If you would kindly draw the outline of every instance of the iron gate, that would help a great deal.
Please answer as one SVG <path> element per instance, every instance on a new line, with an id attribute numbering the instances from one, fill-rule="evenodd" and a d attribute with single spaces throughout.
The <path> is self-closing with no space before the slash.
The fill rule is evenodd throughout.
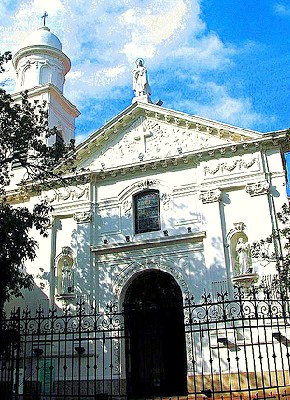
<path id="1" fill-rule="evenodd" d="M 0 341 L 0 384 L 1 400 L 52 400 L 119 399 L 127 399 L 126 364 L 126 353 L 128 349 L 124 313 L 118 313 L 116 304 L 109 304 L 105 312 L 98 312 L 96 307 L 81 303 L 75 309 L 51 310 L 46 313 L 40 309 L 33 315 L 29 310 L 15 312 L 1 320 Z M 247 292 L 237 289 L 230 299 L 227 293 L 219 293 L 214 303 L 209 294 L 204 294 L 201 302 L 196 303 L 193 298 L 187 298 L 183 308 L 185 327 L 187 369 L 187 394 L 170 393 L 170 398 L 254 399 L 263 398 L 290 399 L 289 365 L 290 331 L 289 301 L 269 296 L 255 291 Z M 152 395 L 146 398 L 164 397 L 162 393 L 153 391 Z M 172 328 L 176 321 L 171 320 Z M 158 378 L 154 384 L 158 386 Z M 148 354 L 142 360 L 152 355 Z"/>

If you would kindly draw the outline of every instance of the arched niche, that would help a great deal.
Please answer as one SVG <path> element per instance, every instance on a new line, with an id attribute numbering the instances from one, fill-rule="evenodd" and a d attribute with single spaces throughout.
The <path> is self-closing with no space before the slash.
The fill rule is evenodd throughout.
<path id="1" fill-rule="evenodd" d="M 43 65 L 40 70 L 40 84 L 46 84 L 51 82 L 51 68 L 47 65 Z"/>
<path id="2" fill-rule="evenodd" d="M 234 229 L 231 230 L 227 236 L 227 241 L 229 246 L 230 254 L 231 267 L 232 277 L 232 282 L 236 285 L 243 286 L 246 290 L 252 285 L 258 281 L 259 276 L 253 269 L 251 254 L 251 250 L 247 235 L 244 231 L 246 225 L 242 222 L 234 223 Z"/>
<path id="3" fill-rule="evenodd" d="M 61 253 L 57 256 L 56 261 L 56 268 L 57 286 L 56 284 L 57 295 L 66 297 L 69 296 L 74 296 L 74 258 L 73 253 L 70 247 L 63 247 Z"/>
<path id="4" fill-rule="evenodd" d="M 21 85 L 21 87 L 28 87 L 32 85 L 34 81 L 34 71 L 33 67 L 29 62 L 24 68 L 22 72 Z"/>
<path id="5" fill-rule="evenodd" d="M 250 247 L 248 241 L 248 236 L 243 232 L 237 232 L 232 235 L 230 242 L 230 246 L 231 260 L 233 276 L 238 276 L 247 274 L 252 272 L 252 264 L 250 251 Z"/>

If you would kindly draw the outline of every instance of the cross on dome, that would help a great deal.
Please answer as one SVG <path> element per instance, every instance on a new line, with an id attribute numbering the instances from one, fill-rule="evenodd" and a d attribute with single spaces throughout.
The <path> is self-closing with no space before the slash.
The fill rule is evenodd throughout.
<path id="1" fill-rule="evenodd" d="M 48 16 L 48 14 L 45 10 L 43 16 L 40 17 L 43 19 L 43 26 L 46 26 L 46 19 Z"/>

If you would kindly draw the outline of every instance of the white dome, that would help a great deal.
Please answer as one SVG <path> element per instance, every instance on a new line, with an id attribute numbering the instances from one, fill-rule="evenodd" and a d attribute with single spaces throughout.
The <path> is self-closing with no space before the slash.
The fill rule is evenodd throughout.
<path id="1" fill-rule="evenodd" d="M 39 45 L 43 46 L 47 46 L 55 48 L 61 51 L 62 49 L 62 45 L 60 41 L 57 36 L 52 33 L 51 33 L 49 28 L 45 26 L 44 26 L 31 33 L 24 41 L 21 45 L 21 48 L 32 46 L 37 46 Z"/>

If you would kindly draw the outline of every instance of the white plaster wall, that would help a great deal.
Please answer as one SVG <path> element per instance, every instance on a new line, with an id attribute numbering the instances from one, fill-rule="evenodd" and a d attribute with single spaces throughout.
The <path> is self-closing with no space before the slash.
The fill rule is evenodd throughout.
<path id="1" fill-rule="evenodd" d="M 124 176 L 118 175 L 110 179 L 99 180 L 92 184 L 92 193 L 88 192 L 88 187 L 65 188 L 57 194 L 53 190 L 49 195 L 51 203 L 55 208 L 53 213 L 61 222 L 61 229 L 56 230 L 56 257 L 61 253 L 62 247 L 68 246 L 73 249 L 75 260 L 75 281 L 76 293 L 96 299 L 100 307 L 105 307 L 108 301 L 121 301 L 124 291 L 133 275 L 145 268 L 158 268 L 173 274 L 181 287 L 186 288 L 199 299 L 204 289 L 211 290 L 212 282 L 228 281 L 227 286 L 231 285 L 232 269 L 227 236 L 237 222 L 243 222 L 245 226 L 244 231 L 250 242 L 263 238 L 271 232 L 272 224 L 270 212 L 270 203 L 275 205 L 276 212 L 286 200 L 283 169 L 278 151 L 269 153 L 269 163 L 273 169 L 271 195 L 263 194 L 252 196 L 246 192 L 247 184 L 266 180 L 268 176 L 263 169 L 264 165 L 258 152 L 250 155 L 211 160 L 198 166 L 187 164 L 175 169 L 153 170 Z M 132 202 L 132 196 L 146 187 L 147 180 L 154 183 L 148 187 L 160 190 L 161 200 L 161 231 L 140 234 L 134 234 L 134 214 Z M 50 239 L 38 238 L 39 244 L 38 259 L 31 265 L 27 265 L 28 272 L 38 273 L 40 263 L 49 282 L 50 276 Z M 100 254 L 91 250 L 92 246 L 106 246 L 104 240 L 108 241 L 108 246 L 121 246 L 126 244 L 125 236 L 130 236 L 130 244 L 137 244 L 125 252 L 120 248 L 112 253 Z M 200 197 L 201 191 L 220 188 L 222 194 L 221 201 L 203 202 Z M 74 217 L 75 213 L 93 210 L 92 220 L 85 223 L 77 223 Z M 194 235 L 205 231 L 204 237 L 181 242 L 179 238 L 188 233 L 188 227 Z M 169 244 L 161 245 L 165 239 L 163 230 L 168 230 L 169 238 L 175 240 Z M 258 266 L 256 271 L 260 274 L 267 274 L 274 271 Z M 138 249 L 138 244 L 143 243 L 154 240 L 156 244 Z M 50 287 L 46 284 L 42 295 L 47 299 Z M 252 165 L 242 163 L 246 160 L 256 159 Z M 234 169 L 223 169 L 225 163 Z M 33 206 L 33 198 L 29 206 Z"/>
<path id="2" fill-rule="evenodd" d="M 48 119 L 50 127 L 56 127 L 61 130 L 65 143 L 69 143 L 70 140 L 74 138 L 75 122 L 75 117 L 68 108 L 64 106 L 63 102 L 61 102 L 53 96 L 50 97 L 49 112 L 49 119 Z M 52 138 L 54 143 L 56 138 Z M 52 144 L 49 141 L 48 144 Z"/>
<path id="3" fill-rule="evenodd" d="M 123 304 L 125 293 L 133 277 L 145 270 L 159 269 L 172 275 L 176 280 L 180 286 L 184 297 L 190 292 L 199 298 L 203 292 L 204 286 L 201 282 L 206 282 L 208 277 L 206 272 L 203 254 L 203 246 L 202 241 L 191 242 L 180 244 L 177 243 L 165 246 L 141 249 L 135 249 L 131 251 L 121 251 L 117 253 L 111 254 L 96 255 L 96 265 L 99 282 L 99 305 L 100 309 L 104 309 L 109 301 L 117 301 L 121 310 Z"/>
<path id="4" fill-rule="evenodd" d="M 24 308 L 28 307 L 32 309 L 35 309 L 41 306 L 48 309 L 49 303 L 49 288 L 50 258 L 50 237 L 45 238 L 35 229 L 33 229 L 30 234 L 33 239 L 35 239 L 38 244 L 38 248 L 36 250 L 36 256 L 35 261 L 31 262 L 29 259 L 25 263 L 25 268 L 26 272 L 33 275 L 35 283 L 35 285 L 32 291 L 23 290 L 23 298 L 16 298 L 18 299 L 11 298 L 10 302 L 6 303 L 5 307 L 8 312 L 14 308 L 15 306 Z M 39 200 L 37 197 L 33 197 L 28 201 L 14 205 L 17 207 L 26 207 L 31 210 L 32 210 L 34 206 Z M 50 230 L 48 230 L 48 234 L 50 234 Z"/>
<path id="5" fill-rule="evenodd" d="M 210 288 L 210 283 L 213 281 L 222 281 L 227 279 L 226 270 L 226 264 L 224 250 L 224 240 L 222 227 L 221 223 L 220 206 L 219 202 L 212 202 L 214 203 L 203 204 L 202 210 L 203 222 L 204 222 L 203 229 L 206 233 L 206 237 L 204 240 L 204 252 L 206 267 L 208 270 L 208 278 L 209 282 L 202 281 L 202 284 L 208 288 Z"/>
<path id="6" fill-rule="evenodd" d="M 125 215 L 126 207 L 124 204 L 125 200 L 132 202 L 132 196 L 143 189 L 135 186 L 147 180 L 152 181 L 156 181 L 157 183 L 148 187 L 160 190 L 160 196 L 167 196 L 163 202 L 161 199 L 161 232 L 154 232 L 136 235 L 136 238 L 155 237 L 163 235 L 162 230 L 168 230 L 173 235 L 186 232 L 189 225 L 194 230 L 199 232 L 200 226 L 200 217 L 198 207 L 198 195 L 197 191 L 191 188 L 187 190 L 187 185 L 194 185 L 196 172 L 194 168 L 189 170 L 174 171 L 133 177 L 126 180 L 104 182 L 104 184 L 97 187 L 97 194 L 96 201 L 98 205 L 96 221 L 96 242 L 101 243 L 105 239 L 117 241 L 123 241 L 125 235 L 134 236 L 134 223 L 132 205 L 128 216 Z M 126 190 L 129 194 L 122 196 Z"/>
<path id="7" fill-rule="evenodd" d="M 98 186 L 96 191 L 98 203 L 94 244 L 102 244 L 105 238 L 109 244 L 125 243 L 125 235 L 130 236 L 130 242 L 137 243 L 150 239 L 163 238 L 163 230 L 168 230 L 170 236 L 177 236 L 187 232 L 187 228 L 191 226 L 192 232 L 206 232 L 202 248 L 193 254 L 189 252 L 186 257 L 187 261 L 185 265 L 185 280 L 193 293 L 201 294 L 203 289 L 211 290 L 211 284 L 226 281 L 228 289 L 231 285 L 232 271 L 230 251 L 228 247 L 227 236 L 237 222 L 243 222 L 245 226 L 244 232 L 248 236 L 249 242 L 263 238 L 271 232 L 272 224 L 268 194 L 253 196 L 246 192 L 247 184 L 255 182 L 265 181 L 265 166 L 258 150 L 255 153 L 209 160 L 197 167 L 187 165 L 186 170 L 182 167 L 178 170 L 155 173 L 124 179 L 107 181 L 102 185 Z M 161 231 L 134 235 L 134 213 L 131 208 L 125 217 L 123 199 L 132 199 L 132 195 L 143 189 L 137 187 L 137 183 L 147 179 L 158 183 L 152 187 L 160 190 L 160 194 L 167 192 L 170 196 L 170 200 L 166 208 L 161 208 Z M 118 265 L 121 261 L 119 253 L 115 258 L 96 262 L 102 288 L 100 294 L 100 298 L 107 299 L 110 288 L 114 281 L 113 274 L 120 274 L 120 269 Z M 276 150 L 268 154 L 270 158 L 269 162 L 276 172 L 272 178 L 274 200 L 280 207 L 286 199 L 284 188 L 284 178 L 280 155 Z M 127 253 L 126 257 L 137 263 L 143 258 L 160 257 L 167 250 L 162 247 L 156 249 L 148 248 L 142 256 L 134 251 Z M 219 187 L 222 192 L 221 202 L 215 201 L 203 204 L 199 197 L 201 190 L 206 190 Z M 254 268 L 261 275 L 276 272 L 269 267 L 265 269 L 259 265 Z M 177 244 L 175 248 L 169 248 L 173 259 L 183 246 Z M 130 192 L 129 187 L 135 187 Z"/>

